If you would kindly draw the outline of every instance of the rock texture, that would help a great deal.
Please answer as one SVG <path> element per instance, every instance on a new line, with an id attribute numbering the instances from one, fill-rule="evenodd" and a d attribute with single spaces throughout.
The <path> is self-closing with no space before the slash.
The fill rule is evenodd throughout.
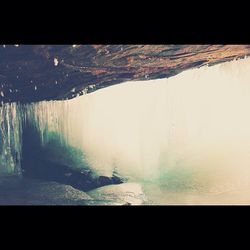
<path id="1" fill-rule="evenodd" d="M 45 100 L 66 99 L 94 91 L 98 89 L 131 80 L 147 80 L 168 77 L 175 75 L 186 69 L 197 67 L 207 64 L 211 65 L 250 55 L 250 45 L 1 45 L 0 50 L 0 103 L 17 101 L 22 102 L 31 102 Z"/>
<path id="2" fill-rule="evenodd" d="M 31 179 L 25 179 L 27 178 L 20 179 L 15 176 L 0 177 L 0 205 L 85 205 L 92 201 L 92 198 L 84 192 L 76 189 L 69 185 L 65 185 L 54 182 L 48 182 Z"/>

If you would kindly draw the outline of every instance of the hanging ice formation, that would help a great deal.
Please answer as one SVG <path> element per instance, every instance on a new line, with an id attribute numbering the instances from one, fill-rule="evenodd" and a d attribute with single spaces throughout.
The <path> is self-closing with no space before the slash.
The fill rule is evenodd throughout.
<path id="1" fill-rule="evenodd" d="M 16 174 L 21 175 L 21 168 L 20 164 L 21 160 L 22 135 L 22 114 L 20 106 L 15 103 L 7 104 L 0 105 L 0 174 Z"/>

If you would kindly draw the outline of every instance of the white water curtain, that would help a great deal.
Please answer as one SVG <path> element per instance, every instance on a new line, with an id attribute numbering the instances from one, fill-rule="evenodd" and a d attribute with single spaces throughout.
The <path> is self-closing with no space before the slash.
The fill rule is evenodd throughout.
<path id="1" fill-rule="evenodd" d="M 67 138 L 68 143 L 83 150 L 87 156 L 87 163 L 100 174 L 111 175 L 114 169 L 124 175 L 147 179 L 152 179 L 171 169 L 180 169 L 207 173 L 207 176 L 215 174 L 216 178 L 230 178 L 239 173 L 245 176 L 250 176 L 250 59 L 246 58 L 208 67 L 188 70 L 170 78 L 146 81 L 128 82 L 110 87 L 66 101 L 41 102 L 32 106 L 36 121 L 38 121 L 41 135 L 47 125 L 50 131 L 57 131 Z"/>

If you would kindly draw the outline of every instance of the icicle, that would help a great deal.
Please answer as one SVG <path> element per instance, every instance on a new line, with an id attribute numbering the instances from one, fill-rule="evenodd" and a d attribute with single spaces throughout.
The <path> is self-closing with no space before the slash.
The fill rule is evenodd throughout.
<path id="1" fill-rule="evenodd" d="M 14 103 L 9 104 L 2 104 L 0 107 L 0 165 L 0 174 L 16 174 L 21 175 L 21 156 L 22 134 L 22 116 L 21 107 Z"/>

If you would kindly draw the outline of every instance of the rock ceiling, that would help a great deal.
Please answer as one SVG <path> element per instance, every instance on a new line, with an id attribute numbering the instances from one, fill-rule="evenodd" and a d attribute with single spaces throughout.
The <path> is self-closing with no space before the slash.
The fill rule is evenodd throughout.
<path id="1" fill-rule="evenodd" d="M 122 82 L 133 80 L 146 80 L 169 77 L 177 74 L 184 70 L 205 65 L 211 65 L 250 55 L 250 45 L 1 45 L 0 50 L 0 103 L 18 101 L 24 103 L 45 100 L 54 100 L 71 98 Z"/>

